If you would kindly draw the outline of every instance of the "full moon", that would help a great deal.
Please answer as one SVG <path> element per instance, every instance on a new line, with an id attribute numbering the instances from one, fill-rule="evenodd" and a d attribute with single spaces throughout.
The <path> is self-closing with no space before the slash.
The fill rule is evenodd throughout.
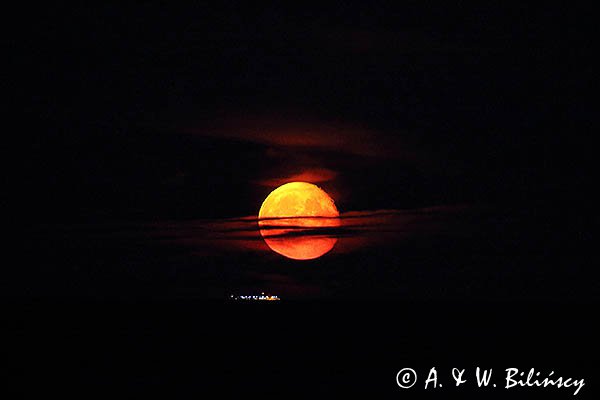
<path id="1" fill-rule="evenodd" d="M 338 239 L 330 234 L 319 232 L 319 228 L 340 226 L 339 213 L 332 198 L 324 191 L 316 185 L 305 182 L 291 182 L 283 185 L 272 191 L 263 202 L 259 212 L 259 223 L 260 232 L 267 245 L 275 252 L 292 259 L 301 260 L 307 260 L 317 258 L 332 250 Z"/>

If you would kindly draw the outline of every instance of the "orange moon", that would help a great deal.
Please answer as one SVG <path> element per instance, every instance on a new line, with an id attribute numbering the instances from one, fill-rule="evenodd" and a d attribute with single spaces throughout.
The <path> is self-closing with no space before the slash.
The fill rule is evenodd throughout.
<path id="1" fill-rule="evenodd" d="M 259 213 L 259 223 L 260 232 L 267 245 L 274 251 L 286 257 L 297 260 L 306 260 L 318 258 L 331 250 L 337 242 L 337 238 L 329 234 L 318 234 L 318 228 L 329 227 L 335 227 L 340 226 L 339 213 L 332 198 L 324 191 L 314 184 L 303 182 L 291 182 L 278 187 L 269 194 L 262 204 Z M 314 229 L 316 233 L 312 233 L 310 229 Z"/>

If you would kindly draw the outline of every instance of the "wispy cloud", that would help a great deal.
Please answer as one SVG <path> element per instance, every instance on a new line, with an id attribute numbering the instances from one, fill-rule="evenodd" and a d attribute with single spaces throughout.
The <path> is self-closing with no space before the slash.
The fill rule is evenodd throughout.
<path id="1" fill-rule="evenodd" d="M 283 177 L 266 179 L 258 181 L 258 184 L 269 187 L 277 187 L 289 182 L 300 181 L 315 183 L 318 183 L 330 181 L 336 178 L 337 172 L 330 169 L 322 168 L 310 168 L 298 173 Z"/>
<path id="2" fill-rule="evenodd" d="M 268 237 L 280 239 L 311 236 L 318 237 L 335 237 L 339 239 L 333 253 L 348 253 L 368 247 L 392 245 L 411 237 L 438 235 L 453 235 L 465 232 L 465 215 L 481 210 L 468 206 L 448 206 L 406 210 L 391 209 L 367 211 L 352 211 L 341 214 L 339 218 L 340 226 L 333 227 L 305 226 L 290 224 L 282 231 L 282 225 L 269 225 L 269 221 L 278 220 L 278 218 L 259 219 L 255 216 L 216 220 L 201 220 L 167 223 L 158 223 L 153 226 L 152 235 L 156 240 L 189 246 L 204 255 L 209 254 L 229 253 L 237 251 L 248 252 L 270 252 L 259 230 L 258 221 L 265 223 L 260 227 L 265 231 L 275 231 Z M 283 219 L 293 221 L 294 217 Z"/>
<path id="3" fill-rule="evenodd" d="M 473 215 L 485 212 L 485 208 L 470 206 L 447 206 L 405 210 L 391 209 L 343 212 L 339 218 L 339 226 L 332 227 L 304 226 L 291 224 L 282 231 L 282 226 L 268 223 L 279 219 L 272 218 L 259 219 L 255 216 L 221 219 L 204 219 L 180 221 L 159 221 L 151 223 L 108 223 L 104 225 L 65 225 L 61 227 L 52 227 L 54 235 L 71 234 L 68 232 L 84 232 L 86 240 L 102 242 L 108 238 L 115 240 L 154 242 L 158 246 L 176 246 L 188 253 L 204 257 L 226 257 L 236 253 L 251 253 L 255 255 L 277 256 L 267 246 L 259 230 L 259 220 L 263 231 L 273 231 L 272 238 L 283 239 L 292 239 L 296 237 L 335 237 L 339 239 L 330 255 L 350 253 L 371 247 L 395 246 L 407 239 L 418 237 L 432 237 L 440 235 L 454 235 L 473 234 L 484 218 L 479 217 L 473 220 Z M 476 220 L 478 224 L 473 224 L 468 221 Z M 296 218 L 283 218 L 292 221 Z"/>
<path id="4" fill-rule="evenodd" d="M 361 126 L 335 121 L 324 122 L 305 117 L 262 115 L 252 116 L 228 116 L 203 125 L 181 128 L 186 133 L 203 136 L 229 139 L 262 144 L 282 148 L 289 148 L 323 150 L 355 155 L 372 157 L 399 158 L 410 160 L 419 158 L 415 145 L 406 132 L 397 132 L 393 135 L 387 134 Z"/>

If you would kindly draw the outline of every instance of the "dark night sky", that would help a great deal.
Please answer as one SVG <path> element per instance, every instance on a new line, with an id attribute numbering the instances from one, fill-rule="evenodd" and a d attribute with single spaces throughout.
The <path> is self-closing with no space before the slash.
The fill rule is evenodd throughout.
<path id="1" fill-rule="evenodd" d="M 28 16 L 36 30 L 26 33 L 16 61 L 21 72 L 18 96 L 27 106 L 22 129 L 32 133 L 26 170 L 33 196 L 45 199 L 34 208 L 40 218 L 133 217 L 232 217 L 255 212 L 263 193 L 251 181 L 278 177 L 311 168 L 328 168 L 338 172 L 339 190 L 349 194 L 339 201 L 344 209 L 395 208 L 477 202 L 522 204 L 542 201 L 564 181 L 564 153 L 570 150 L 566 132 L 555 132 L 564 119 L 563 101 L 577 88 L 568 77 L 574 73 L 567 49 L 571 38 L 555 26 L 568 21 L 562 8 L 479 7 L 469 8 L 409 6 L 395 12 L 351 6 L 331 14 L 268 9 L 239 10 L 232 4 L 218 8 L 176 9 L 151 6 L 57 9 Z M 374 157 L 347 159 L 344 149 L 279 147 L 247 137 L 220 137 L 210 131 L 217 120 L 239 130 L 259 119 L 257 130 L 276 118 L 280 135 L 307 119 L 314 126 L 366 129 L 374 134 L 365 141 L 392 145 L 400 154 L 385 159 Z M 264 157 L 268 150 L 282 150 L 278 157 Z M 208 203 L 203 192 L 212 193 Z"/>
<path id="2" fill-rule="evenodd" d="M 414 2 L 398 8 L 348 6 L 318 10 L 305 7 L 240 9 L 234 2 L 215 7 L 167 8 L 151 4 L 132 7 L 105 6 L 25 10 L 28 27 L 12 40 L 14 76 L 8 87 L 22 115 L 16 131 L 25 141 L 21 185 L 28 211 L 24 218 L 39 225 L 32 246 L 64 276 L 79 271 L 73 285 L 85 293 L 86 283 L 104 280 L 118 286 L 141 278 L 136 271 L 126 278 L 117 273 L 99 278 L 83 261 L 89 253 L 86 246 L 98 246 L 97 266 L 135 263 L 134 271 L 149 262 L 167 263 L 151 242 L 126 254 L 118 232 L 124 224 L 254 216 L 269 191 L 290 176 L 309 176 L 331 194 L 342 212 L 472 205 L 497 210 L 480 221 L 471 215 L 472 227 L 484 226 L 479 243 L 444 244 L 457 259 L 468 257 L 468 264 L 526 264 L 575 256 L 578 272 L 586 263 L 577 248 L 586 240 L 583 190 L 591 179 L 584 168 L 593 151 L 572 130 L 588 117 L 575 101 L 591 78 L 591 68 L 580 60 L 588 44 L 573 27 L 581 22 L 565 7 L 478 6 L 430 5 Z M 513 289 L 502 292 L 501 278 L 483 274 L 486 285 L 461 285 L 457 292 L 468 297 L 475 286 L 484 294 L 488 285 L 510 297 L 525 294 L 516 276 L 509 276 Z M 79 243 L 71 226 L 113 224 L 114 235 Z M 388 243 L 389 256 L 377 254 L 383 264 L 395 265 L 404 260 Z M 554 273 L 544 296 L 560 285 L 562 274 Z M 442 251 L 430 263 L 443 270 L 447 254 Z M 208 259 L 201 262 L 231 265 L 233 261 Z M 502 247 L 515 258 L 496 258 Z M 33 278 L 32 287 L 44 287 L 46 280 Z M 219 274 L 211 275 L 204 283 L 219 282 Z M 414 254 L 415 266 L 420 255 L 433 241 Z M 442 281 L 435 296 L 445 296 Z M 221 278 L 235 286 L 233 275 Z M 64 228 L 72 235 L 51 233 Z M 562 251 L 556 258 L 546 250 Z"/>

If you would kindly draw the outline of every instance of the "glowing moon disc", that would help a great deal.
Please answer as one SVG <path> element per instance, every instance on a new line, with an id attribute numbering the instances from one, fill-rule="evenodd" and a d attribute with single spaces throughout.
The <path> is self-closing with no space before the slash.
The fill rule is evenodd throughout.
<path id="1" fill-rule="evenodd" d="M 267 245 L 274 251 L 286 257 L 298 260 L 305 260 L 317 258 L 330 251 L 337 242 L 337 238 L 326 232 L 321 228 L 334 227 L 340 226 L 339 213 L 331 197 L 316 185 L 305 182 L 292 182 L 283 185 L 271 192 L 264 201 L 259 212 L 259 224 L 260 232 Z"/>

